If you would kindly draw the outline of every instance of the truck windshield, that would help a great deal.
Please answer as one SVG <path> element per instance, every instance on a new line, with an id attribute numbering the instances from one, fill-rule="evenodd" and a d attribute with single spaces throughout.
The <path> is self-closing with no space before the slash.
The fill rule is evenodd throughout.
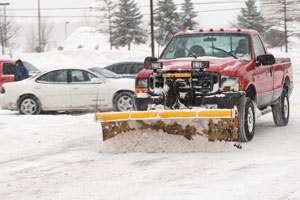
<path id="1" fill-rule="evenodd" d="M 174 37 L 163 52 L 160 58 L 163 59 L 172 59 L 192 57 L 196 58 L 205 56 L 225 58 L 230 57 L 237 59 L 241 59 L 247 61 L 251 61 L 251 45 L 250 38 L 248 34 L 238 33 L 198 33 L 196 34 L 190 34 L 178 35 Z"/>

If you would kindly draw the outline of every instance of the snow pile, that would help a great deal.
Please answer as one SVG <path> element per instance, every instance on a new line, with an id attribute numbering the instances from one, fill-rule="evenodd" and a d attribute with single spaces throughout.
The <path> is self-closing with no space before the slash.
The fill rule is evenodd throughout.
<path id="1" fill-rule="evenodd" d="M 92 50 L 98 50 L 96 49 L 103 50 L 109 50 L 110 48 L 108 35 L 100 32 L 100 31 L 93 27 L 80 27 L 75 31 L 65 40 L 64 45 L 64 49 L 67 50 L 72 50 L 80 48 Z"/>
<path id="2" fill-rule="evenodd" d="M 214 153 L 221 152 L 225 152 L 238 151 L 234 146 L 234 142 L 209 142 L 207 137 L 201 136 L 196 136 L 191 140 L 187 140 L 185 137 L 177 135 L 170 135 L 166 133 L 161 130 L 159 131 L 146 130 L 144 131 L 132 131 L 120 134 L 111 139 L 107 140 L 101 145 L 100 150 L 101 153 L 128 153 L 133 152 L 156 153 L 178 153 L 199 152 Z"/>
<path id="3" fill-rule="evenodd" d="M 83 68 L 88 68 L 97 66 L 100 67 L 104 67 L 111 64 L 122 61 L 143 61 L 147 55 L 146 51 L 125 51 L 121 50 L 103 51 L 96 50 L 76 49 L 77 50 L 54 51 L 50 52 L 46 52 L 38 54 L 34 53 L 20 54 L 18 57 L 31 63 L 41 70 L 47 70 L 51 69 L 68 67 Z"/>

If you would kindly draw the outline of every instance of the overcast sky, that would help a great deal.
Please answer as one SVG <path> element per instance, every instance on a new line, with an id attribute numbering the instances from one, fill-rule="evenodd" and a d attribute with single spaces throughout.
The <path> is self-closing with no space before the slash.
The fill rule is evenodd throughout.
<path id="1" fill-rule="evenodd" d="M 72 8 L 83 8 L 94 7 L 100 5 L 96 0 L 40 0 L 41 14 L 43 16 L 50 16 L 46 19 L 50 22 L 54 23 L 56 31 L 53 40 L 59 43 L 64 39 L 65 33 L 65 22 L 69 22 L 67 29 L 68 35 L 79 26 L 84 24 L 89 25 L 95 24 L 99 19 L 88 17 L 87 16 L 94 16 L 100 13 L 86 9 L 71 9 Z M 229 28 L 229 23 L 236 19 L 236 15 L 240 13 L 240 8 L 245 6 L 244 0 L 192 0 L 195 5 L 195 10 L 198 14 L 197 20 L 202 28 Z M 11 4 L 7 8 L 7 16 L 13 16 L 16 23 L 22 24 L 25 30 L 30 25 L 37 25 L 37 4 L 38 0 L 9 0 L 0 2 Z M 149 14 L 149 0 L 136 0 L 136 1 L 140 7 L 142 13 L 145 14 L 145 18 L 147 21 Z M 55 10 L 44 10 L 51 8 L 69 8 L 69 9 Z M 183 0 L 174 0 L 175 4 L 183 3 Z M 66 17 L 68 16 L 84 16 L 86 17 Z M 49 17 L 51 16 L 67 16 L 65 17 Z M 177 6 L 180 12 L 181 6 Z M 36 16 L 34 17 L 25 17 L 27 16 Z M 198 3 L 205 3 L 203 4 L 196 4 Z M 154 0 L 154 6 L 156 1 Z M 223 9 L 225 11 L 219 11 Z"/>

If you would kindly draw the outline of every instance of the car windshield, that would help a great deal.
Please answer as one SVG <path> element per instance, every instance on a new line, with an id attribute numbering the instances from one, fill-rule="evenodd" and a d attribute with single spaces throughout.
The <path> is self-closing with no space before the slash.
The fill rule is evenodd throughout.
<path id="1" fill-rule="evenodd" d="M 40 72 L 40 70 L 35 67 L 35 66 L 28 62 L 24 61 L 23 63 L 26 68 L 29 72 Z"/>
<path id="2" fill-rule="evenodd" d="M 88 69 L 99 74 L 106 78 L 119 78 L 121 77 L 117 74 L 113 72 L 103 68 L 97 67 L 92 67 L 94 68 L 90 68 Z"/>
<path id="3" fill-rule="evenodd" d="M 196 58 L 206 56 L 225 58 L 226 57 L 231 57 L 237 59 L 242 59 L 247 61 L 251 61 L 251 45 L 250 38 L 248 34 L 238 33 L 200 33 L 196 34 L 189 34 L 179 35 L 175 36 L 165 49 L 160 58 L 163 59 L 171 59 L 192 57 Z"/>

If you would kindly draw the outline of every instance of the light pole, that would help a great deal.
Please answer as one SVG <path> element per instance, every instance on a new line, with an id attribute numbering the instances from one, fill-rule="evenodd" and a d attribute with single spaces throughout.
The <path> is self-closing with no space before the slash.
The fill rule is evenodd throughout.
<path id="1" fill-rule="evenodd" d="M 71 22 L 65 22 L 65 38 L 66 40 L 68 35 L 67 30 L 67 25 Z"/>
<path id="2" fill-rule="evenodd" d="M 38 35 L 39 39 L 38 37 L 39 41 L 39 48 L 38 46 L 39 49 L 39 53 L 41 50 L 41 21 L 40 6 L 40 0 L 36 0 L 38 1 Z"/>
<path id="3" fill-rule="evenodd" d="M 0 6 L 3 6 L 4 7 L 4 11 L 3 26 L 3 31 L 1 31 L 1 41 L 2 51 L 2 55 L 6 54 L 5 53 L 5 48 L 7 45 L 7 31 L 6 16 L 6 6 L 11 4 L 9 3 L 0 3 Z"/>
<path id="4" fill-rule="evenodd" d="M 154 52 L 155 49 L 153 48 L 155 48 L 154 45 L 154 30 L 153 15 L 153 0 L 150 0 L 150 19 L 151 23 L 150 21 L 151 27 L 151 46 L 152 52 L 152 56 L 153 58 L 155 53 Z"/>

